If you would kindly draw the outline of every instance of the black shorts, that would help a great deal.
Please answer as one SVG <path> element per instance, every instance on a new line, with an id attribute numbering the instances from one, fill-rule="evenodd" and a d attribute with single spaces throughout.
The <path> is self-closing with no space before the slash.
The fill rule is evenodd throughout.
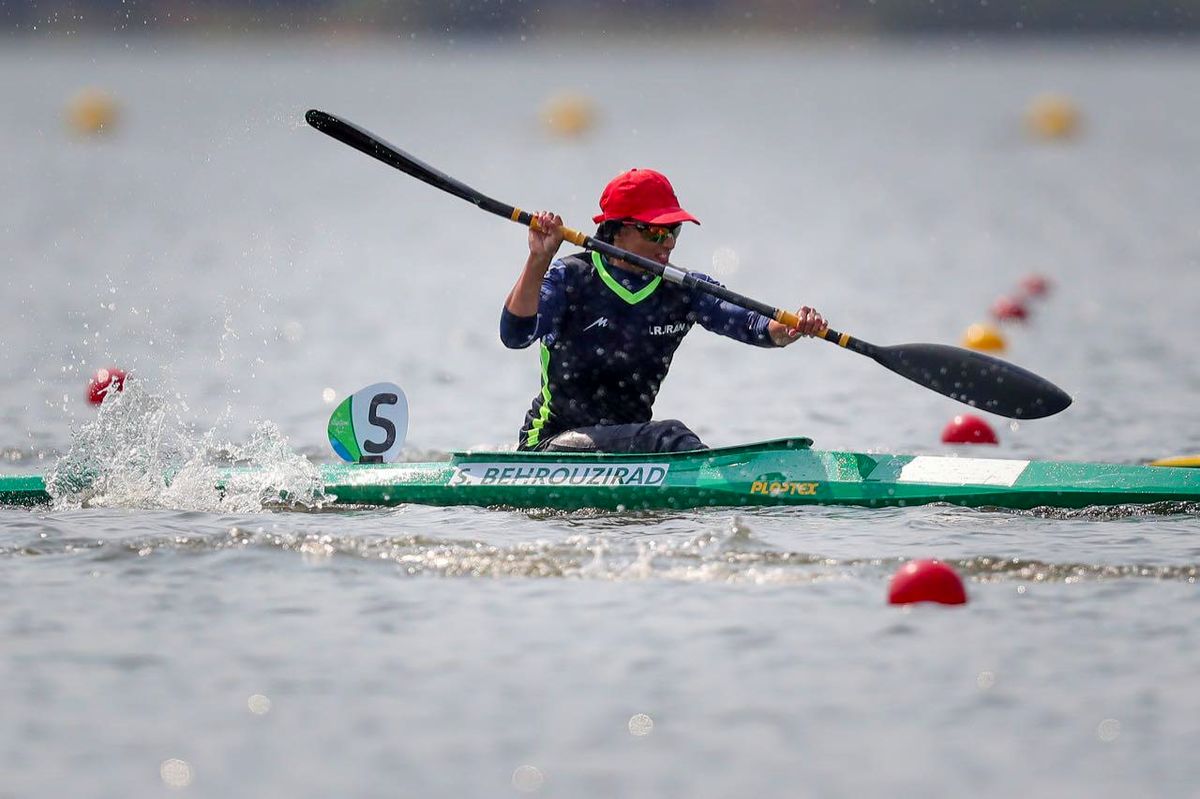
<path id="1" fill-rule="evenodd" d="M 549 438 L 535 447 L 535 451 L 560 452 L 647 453 L 703 450 L 707 448 L 694 432 L 679 420 L 664 420 L 644 423 L 587 426 L 565 431 Z"/>

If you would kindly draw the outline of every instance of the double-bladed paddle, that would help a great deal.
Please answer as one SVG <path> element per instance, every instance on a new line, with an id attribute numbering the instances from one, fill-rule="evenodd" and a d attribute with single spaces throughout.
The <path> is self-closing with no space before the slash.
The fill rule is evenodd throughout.
<path id="1" fill-rule="evenodd" d="M 878 346 L 827 327 L 819 337 L 866 356 L 899 375 L 946 396 L 982 410 L 1010 418 L 1033 419 L 1054 415 L 1071 405 L 1071 397 L 1049 381 L 1025 369 L 987 355 L 947 345 L 924 343 Z M 465 200 L 486 211 L 527 226 L 538 226 L 533 214 L 491 198 L 423 162 L 356 125 L 315 108 L 306 113 L 306 121 L 316 129 L 427 184 Z M 564 239 L 589 250 L 636 265 L 669 281 L 705 293 L 765 315 L 793 329 L 800 323 L 793 312 L 764 304 L 702 279 L 685 269 L 648 259 L 564 226 L 561 230 Z"/>

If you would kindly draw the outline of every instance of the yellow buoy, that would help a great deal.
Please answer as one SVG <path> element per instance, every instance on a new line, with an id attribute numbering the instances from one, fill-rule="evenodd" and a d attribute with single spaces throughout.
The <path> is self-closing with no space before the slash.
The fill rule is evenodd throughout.
<path id="1" fill-rule="evenodd" d="M 1149 464 L 1153 466 L 1188 468 L 1200 468 L 1200 454 L 1196 455 L 1167 457 L 1153 461 Z"/>
<path id="2" fill-rule="evenodd" d="M 1051 94 L 1042 94 L 1033 99 L 1026 111 L 1026 125 L 1032 135 L 1044 139 L 1060 139 L 1073 136 L 1079 132 L 1081 116 L 1076 105 L 1066 96 Z"/>
<path id="3" fill-rule="evenodd" d="M 971 349 L 980 351 L 999 352 L 1005 350 L 1006 342 L 1001 333 L 994 327 L 984 324 L 971 324 L 963 336 L 963 346 Z"/>
<path id="4" fill-rule="evenodd" d="M 118 108 L 115 100 L 109 93 L 95 88 L 82 90 L 69 101 L 66 111 L 66 118 L 69 125 L 74 132 L 81 135 L 93 135 L 108 131 L 113 127 L 118 115 Z"/>
<path id="5" fill-rule="evenodd" d="M 588 98 L 578 94 L 568 93 L 553 97 L 546 101 L 541 110 L 541 118 L 548 130 L 557 135 L 567 137 L 579 136 L 592 128 L 596 120 L 596 112 L 593 104 Z"/>

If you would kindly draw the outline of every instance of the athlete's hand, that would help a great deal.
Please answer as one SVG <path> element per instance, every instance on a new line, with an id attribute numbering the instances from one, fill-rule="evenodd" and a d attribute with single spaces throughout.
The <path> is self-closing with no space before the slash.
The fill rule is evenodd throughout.
<path id="1" fill-rule="evenodd" d="M 541 211 L 533 214 L 537 225 L 530 225 L 528 237 L 530 254 L 534 256 L 539 256 L 549 262 L 554 256 L 563 242 L 563 236 L 561 230 L 563 223 L 562 217 L 551 212 Z"/>
<path id="2" fill-rule="evenodd" d="M 564 240 L 561 230 L 563 219 L 552 212 L 541 211 L 533 214 L 534 224 L 530 225 L 528 234 L 529 254 L 518 278 L 504 303 L 511 314 L 522 317 L 532 317 L 538 313 L 540 287 L 555 254 Z"/>
<path id="3" fill-rule="evenodd" d="M 800 322 L 797 327 L 791 328 L 773 320 L 768 323 L 768 332 L 773 342 L 778 346 L 787 346 L 802 337 L 817 336 L 829 326 L 820 313 L 809 307 L 803 306 L 795 312 Z"/>

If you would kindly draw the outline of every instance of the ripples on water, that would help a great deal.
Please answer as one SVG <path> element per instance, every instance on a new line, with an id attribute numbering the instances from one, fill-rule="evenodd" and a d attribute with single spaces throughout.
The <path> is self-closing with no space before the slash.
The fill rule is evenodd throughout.
<path id="1" fill-rule="evenodd" d="M 262 517 L 262 524 L 236 524 L 217 532 L 206 531 L 220 522 L 218 517 L 195 512 L 162 512 L 130 518 L 59 513 L 9 517 L 0 557 L 72 556 L 118 568 L 126 561 L 176 554 L 197 556 L 233 552 L 274 556 L 297 556 L 307 564 L 327 559 L 355 559 L 393 568 L 398 575 L 473 578 L 544 578 L 739 583 L 804 583 L 830 579 L 884 580 L 906 560 L 902 557 L 880 558 L 835 557 L 771 545 L 753 533 L 760 520 L 732 514 L 706 519 L 685 515 L 674 520 L 654 514 L 635 516 L 589 513 L 520 513 L 498 509 L 490 512 L 507 518 L 498 524 L 489 519 L 494 534 L 482 539 L 460 538 L 441 521 L 449 514 L 443 509 L 402 509 L 398 511 L 358 511 L 339 509 L 336 524 Z M 1150 557 L 1136 563 L 1055 562 L 1032 558 L 978 555 L 942 559 L 968 580 L 991 582 L 1006 580 L 1067 583 L 1124 578 L 1195 581 L 1198 567 L 1195 563 L 1154 563 Z M 509 528 L 527 522 L 550 521 L 553 528 L 565 528 L 559 536 L 510 542 Z M 1094 518 L 1114 519 L 1145 515 L 1146 509 L 1093 509 Z M 79 522 L 103 520 L 104 535 L 87 538 L 72 533 Z M 388 534 L 381 531 L 397 526 L 427 528 L 429 533 Z M 848 534 L 835 523 L 829 523 L 828 538 L 844 540 Z M 774 516 L 762 525 L 776 530 L 787 525 L 786 516 Z M 960 515 L 952 525 L 959 537 L 968 520 Z M 356 527 L 354 532 L 326 532 L 321 527 Z M 791 515 L 821 513 L 817 510 L 791 510 Z M 153 531 L 127 530 L 124 523 Z M 589 529 L 589 534 L 571 533 L 572 528 Z M 697 521 L 709 530 L 696 534 Z"/>
<path id="2" fill-rule="evenodd" d="M 0 686 L 14 734 L 0 752 L 53 751 L 8 771 L 38 796 L 50 785 L 86 797 L 150 782 L 235 796 L 257 780 L 295 796 L 379 795 L 402 780 L 429 797 L 503 792 L 516 785 L 601 797 L 612 783 L 635 786 L 650 773 L 668 796 L 725 796 L 748 784 L 760 795 L 781 795 L 776 782 L 791 773 L 827 791 L 874 795 L 895 780 L 920 786 L 934 767 L 945 785 L 967 786 L 983 773 L 991 784 L 1035 796 L 1049 783 L 1062 793 L 1096 779 L 1061 770 L 1062 756 L 1130 792 L 1147 779 L 1188 780 L 1187 759 L 1160 760 L 1160 734 L 1186 740 L 1200 709 L 1189 689 L 1196 679 L 1195 602 L 1197 515 L 1047 518 L 1039 515 L 930 506 L 883 511 L 819 508 L 617 514 L 403 507 L 379 510 L 212 512 L 110 507 L 0 511 L 1 632 L 10 676 Z M 886 580 L 908 557 L 938 555 L 963 575 L 972 602 L 963 609 L 886 607 Z"/>

